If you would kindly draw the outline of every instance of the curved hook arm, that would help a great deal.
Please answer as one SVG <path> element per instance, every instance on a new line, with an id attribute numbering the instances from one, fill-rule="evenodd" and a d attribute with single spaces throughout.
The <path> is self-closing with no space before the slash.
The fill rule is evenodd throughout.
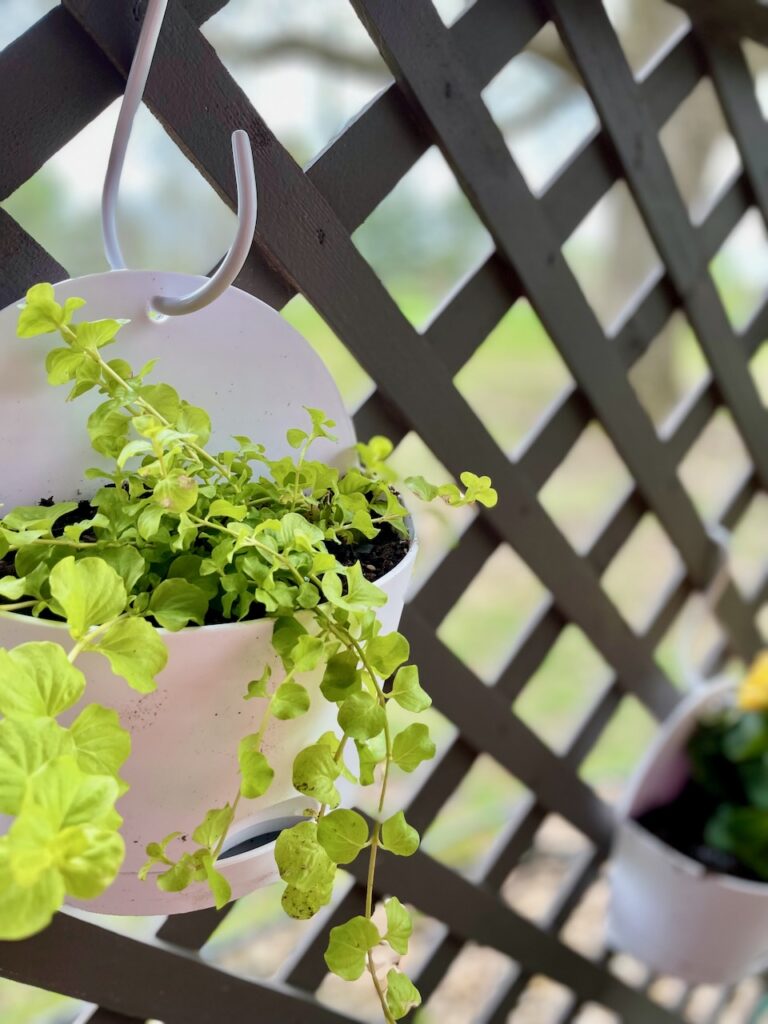
<path id="1" fill-rule="evenodd" d="M 105 254 L 111 269 L 124 269 L 126 265 L 117 234 L 116 211 L 120 181 L 134 120 L 145 88 L 166 9 L 168 0 L 149 0 L 121 105 L 107 168 L 102 196 L 102 225 Z M 176 298 L 158 296 L 151 299 L 151 307 L 167 315 L 178 315 L 199 310 L 219 296 L 234 280 L 245 262 L 254 235 L 257 212 L 257 192 L 251 145 L 246 131 L 237 130 L 232 135 L 238 202 L 238 227 L 233 244 L 216 272 L 208 282 L 186 297 Z"/>

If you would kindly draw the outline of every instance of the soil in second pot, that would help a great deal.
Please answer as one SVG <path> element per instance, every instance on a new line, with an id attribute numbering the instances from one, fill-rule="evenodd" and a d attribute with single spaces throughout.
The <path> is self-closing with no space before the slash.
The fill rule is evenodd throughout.
<path id="1" fill-rule="evenodd" d="M 689 780 L 679 795 L 668 804 L 648 811 L 637 818 L 637 823 L 670 847 L 696 861 L 712 872 L 731 875 L 745 880 L 762 882 L 766 881 L 731 854 L 707 845 L 704 840 L 705 827 L 718 805 L 717 800 L 696 782 Z"/>

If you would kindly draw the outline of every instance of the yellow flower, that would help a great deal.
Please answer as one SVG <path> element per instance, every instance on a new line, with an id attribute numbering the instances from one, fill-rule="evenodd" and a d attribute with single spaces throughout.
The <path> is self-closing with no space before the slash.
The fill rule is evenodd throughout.
<path id="1" fill-rule="evenodd" d="M 754 661 L 747 675 L 741 684 L 738 694 L 738 704 L 741 709 L 748 711 L 761 711 L 768 710 L 768 652 L 762 652 Z"/>

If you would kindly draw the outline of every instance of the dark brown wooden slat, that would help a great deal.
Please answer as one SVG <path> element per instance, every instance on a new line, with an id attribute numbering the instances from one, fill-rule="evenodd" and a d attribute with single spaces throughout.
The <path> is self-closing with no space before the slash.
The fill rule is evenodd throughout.
<path id="1" fill-rule="evenodd" d="M 18 982 L 44 987 L 140 1020 L 159 1017 L 166 1024 L 215 1024 L 252 1015 L 256 1007 L 264 1019 L 285 1024 L 339 1024 L 353 1019 L 325 1007 L 294 988 L 252 982 L 219 969 L 198 958 L 158 941 L 141 941 L 92 925 L 70 914 L 59 913 L 47 929 L 24 942 L 0 942 L 0 960 L 3 976 Z"/>
<path id="2" fill-rule="evenodd" d="M 714 548 L 676 474 L 675 469 L 626 379 L 614 348 L 606 341 L 546 223 L 509 154 L 505 144 L 454 50 L 430 3 L 394 3 L 383 0 L 351 0 L 393 72 L 438 137 L 440 147 L 476 211 L 496 240 L 498 251 L 508 259 L 553 340 L 635 478 L 637 486 L 680 551 L 690 575 L 702 587 L 712 571 Z M 762 642 L 750 619 L 745 615 L 725 622 L 736 646 L 752 657 Z M 428 52 L 451 72 L 440 81 L 425 72 L 418 54 Z"/>
<path id="3" fill-rule="evenodd" d="M 733 333 L 710 275 L 701 273 L 701 258 L 690 222 L 653 124 L 600 0 L 548 0 L 548 5 L 606 127 L 636 201 L 669 274 L 683 300 L 686 311 L 719 386 L 764 483 L 768 482 L 768 450 L 763 442 L 768 419 L 745 364 L 731 357 Z"/>
<path id="4" fill-rule="evenodd" d="M 68 276 L 64 268 L 30 237 L 6 211 L 0 209 L 0 266 L 2 270 L 0 277 L 0 309 L 23 297 L 26 291 L 31 285 L 43 281 L 57 282 L 64 279 Z"/>
<path id="5" fill-rule="evenodd" d="M 714 37 L 703 31 L 695 34 L 702 50 L 728 125 L 736 143 L 746 175 L 764 219 L 768 224 L 768 161 L 766 157 L 766 145 L 768 141 L 768 127 L 757 102 L 754 83 L 739 41 L 723 39 L 722 34 Z"/>

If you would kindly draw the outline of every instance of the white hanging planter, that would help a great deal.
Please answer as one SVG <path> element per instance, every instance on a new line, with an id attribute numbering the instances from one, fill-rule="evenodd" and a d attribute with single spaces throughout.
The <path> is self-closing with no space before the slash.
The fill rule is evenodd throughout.
<path id="1" fill-rule="evenodd" d="M 127 855 L 117 880 L 100 898 L 77 904 L 92 912 L 139 915 L 180 913 L 214 905 L 207 886 L 192 886 L 180 894 L 158 891 L 152 873 L 144 883 L 137 878 L 148 843 L 180 829 L 180 848 L 192 849 L 191 832 L 209 809 L 232 801 L 238 789 L 237 742 L 260 725 L 264 700 L 243 700 L 247 684 L 269 664 L 278 683 L 285 673 L 271 646 L 273 621 L 265 619 L 161 632 L 170 654 L 154 693 L 139 695 L 112 674 L 104 658 L 87 653 L 78 662 L 88 681 L 84 702 L 114 707 L 132 738 L 132 753 L 121 774 L 132 787 L 118 803 Z M 204 279 L 139 271 L 118 271 L 64 282 L 56 286 L 57 301 L 76 295 L 87 299 L 89 317 L 127 317 L 116 351 L 135 365 L 159 355 L 161 374 L 189 400 L 207 407 L 214 423 L 213 450 L 226 447 L 231 434 L 245 432 L 264 445 L 271 460 L 291 452 L 284 433 L 305 420 L 304 405 L 322 408 L 337 424 L 338 445 L 320 438 L 312 456 L 343 468 L 351 463 L 356 434 L 332 377 L 306 341 L 270 307 L 232 287 L 213 305 L 183 317 L 154 320 L 147 313 L 149 295 L 184 295 Z M 0 498 L 8 510 L 17 504 L 35 504 L 42 496 L 65 500 L 93 493 L 94 485 L 82 474 L 100 459 L 87 445 L 86 419 L 99 399 L 90 395 L 66 406 L 45 382 L 43 342 L 15 340 L 16 306 L 0 311 L 0 445 L 5 453 Z M 312 802 L 292 789 L 291 772 L 294 755 L 336 724 L 336 708 L 319 695 L 320 671 L 305 679 L 312 703 L 307 715 L 290 721 L 270 720 L 263 749 L 276 775 L 265 797 L 241 801 L 219 867 L 231 885 L 234 898 L 277 880 L 272 842 L 227 856 L 227 851 L 294 824 Z M 389 599 L 378 615 L 385 632 L 397 629 L 418 548 L 415 538 L 404 560 L 377 582 Z M 53 640 L 69 646 L 64 624 L 12 614 L 0 617 L 0 647 L 32 641 Z M 46 444 L 51 435 L 69 440 L 51 454 Z"/>
<path id="2" fill-rule="evenodd" d="M 681 790 L 687 778 L 685 747 L 702 714 L 730 700 L 735 686 L 726 681 L 689 694 L 663 724 L 634 778 L 620 813 L 610 871 L 611 895 L 608 928 L 608 945 L 631 954 L 658 972 L 679 977 L 691 983 L 729 984 L 768 967 L 768 885 L 714 872 L 665 844 L 633 820 L 647 811 L 670 802 Z"/>

